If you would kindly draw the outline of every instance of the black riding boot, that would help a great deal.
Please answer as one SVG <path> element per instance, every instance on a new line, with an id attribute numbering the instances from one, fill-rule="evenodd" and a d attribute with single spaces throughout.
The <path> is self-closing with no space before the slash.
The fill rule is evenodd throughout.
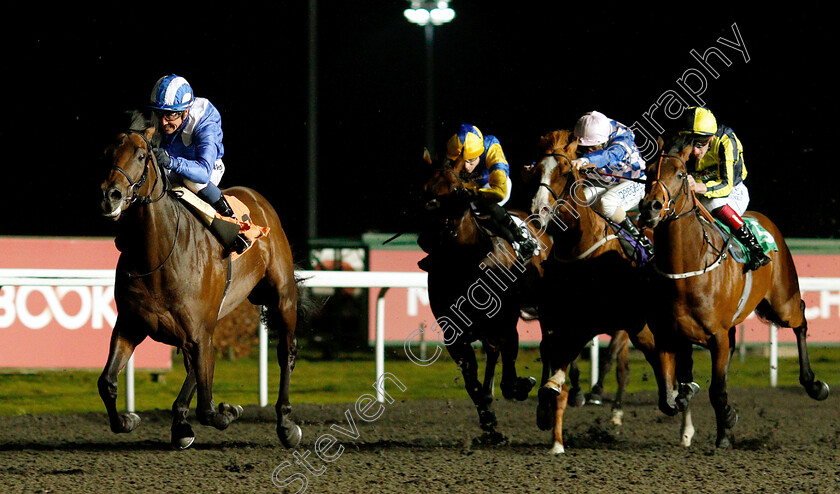
<path id="1" fill-rule="evenodd" d="M 529 261 L 535 254 L 538 247 L 537 241 L 519 227 L 508 213 L 505 211 L 500 222 L 500 226 L 510 232 L 513 239 L 511 243 L 515 250 L 520 261 L 525 262 Z"/>
<path id="2" fill-rule="evenodd" d="M 219 200 L 212 204 L 213 208 L 222 216 L 236 219 L 234 212 L 227 201 L 224 196 L 221 196 Z M 238 233 L 231 248 L 240 255 L 251 245 L 251 241 L 242 233 Z"/>
<path id="3" fill-rule="evenodd" d="M 654 254 L 653 246 L 647 236 L 641 233 L 629 217 L 626 217 L 619 225 L 625 230 L 639 243 L 641 247 L 645 249 L 652 258 Z"/>
<path id="4" fill-rule="evenodd" d="M 749 249 L 750 253 L 750 259 L 746 264 L 744 270 L 747 271 L 755 270 L 771 262 L 771 259 L 764 253 L 763 249 L 754 235 L 747 225 L 743 224 L 739 229 L 733 230 L 733 234 L 743 245 Z"/>

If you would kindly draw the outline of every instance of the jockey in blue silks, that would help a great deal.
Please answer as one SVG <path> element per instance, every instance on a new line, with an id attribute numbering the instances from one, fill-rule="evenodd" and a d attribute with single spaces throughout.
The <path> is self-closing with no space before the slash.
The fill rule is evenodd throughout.
<path id="1" fill-rule="evenodd" d="M 645 163 L 635 142 L 632 130 L 619 122 L 610 119 L 600 112 L 592 111 L 580 117 L 575 126 L 574 133 L 578 140 L 577 153 L 579 157 L 571 162 L 574 167 L 586 173 L 588 185 L 583 188 L 588 203 L 594 203 L 595 209 L 605 217 L 618 224 L 633 237 L 652 255 L 653 249 L 649 239 L 639 231 L 626 212 L 636 207 L 645 194 L 645 183 L 637 181 L 645 179 Z"/>
<path id="2" fill-rule="evenodd" d="M 221 216 L 234 217 L 234 213 L 218 186 L 225 170 L 222 158 L 224 154 L 223 136 L 220 113 L 210 101 L 204 98 L 196 98 L 190 84 L 182 77 L 173 74 L 161 77 L 152 88 L 149 106 L 153 111 L 154 122 L 161 139 L 160 146 L 152 149 L 158 162 L 167 169 L 168 176 L 174 181 L 182 184 L 215 209 Z M 245 236 L 240 234 L 233 248 L 240 254 L 250 243 Z"/>

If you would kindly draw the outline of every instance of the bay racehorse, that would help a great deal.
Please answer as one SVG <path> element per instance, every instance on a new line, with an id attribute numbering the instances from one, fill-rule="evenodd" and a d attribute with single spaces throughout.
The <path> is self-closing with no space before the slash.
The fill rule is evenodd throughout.
<path id="1" fill-rule="evenodd" d="M 487 432 L 490 441 L 499 441 L 503 436 L 496 431 L 497 421 L 493 410 L 495 366 L 500 355 L 502 360 L 502 376 L 500 387 L 506 399 L 525 400 L 536 382 L 534 378 L 518 377 L 515 366 L 519 348 L 518 322 L 521 308 L 533 306 L 531 289 L 541 274 L 540 262 L 546 258 L 544 249 L 526 263 L 520 262 L 509 242 L 489 233 L 471 210 L 471 202 L 475 200 L 465 187 L 459 175 L 464 166 L 464 158 L 435 167 L 427 151 L 424 156 L 425 166 L 433 172 L 423 187 L 423 224 L 418 243 L 430 255 L 420 263 L 428 273 L 428 289 L 430 305 L 447 350 L 461 371 L 466 389 L 478 411 L 480 427 Z M 475 351 L 471 345 L 475 341 L 480 341 L 487 356 L 483 384 L 479 379 Z M 526 218 L 525 212 L 515 212 L 522 219 Z M 550 240 L 543 236 L 539 241 L 550 244 Z"/>
<path id="2" fill-rule="evenodd" d="M 568 130 L 557 130 L 544 135 L 540 140 L 541 159 L 530 172 L 539 177 L 540 185 L 532 203 L 532 213 L 542 216 L 543 229 L 553 234 L 554 244 L 544 265 L 544 273 L 539 286 L 538 310 L 542 334 L 540 350 L 543 367 L 541 386 L 538 393 L 537 425 L 541 430 L 553 430 L 554 443 L 550 453 L 559 454 L 565 452 L 562 434 L 563 418 L 568 401 L 567 370 L 570 364 L 593 337 L 600 334 L 616 335 L 624 330 L 636 348 L 640 349 L 656 372 L 658 360 L 653 336 L 646 324 L 644 287 L 646 283 L 646 273 L 622 246 L 619 235 L 586 199 L 581 189 L 587 179 L 570 165 L 576 154 L 577 142 Z M 682 444 L 688 446 L 694 433 L 690 415 L 687 410 L 683 417 Z M 614 420 L 621 417 L 621 395 L 614 402 Z M 690 376 L 681 374 L 680 378 L 687 384 L 691 381 Z"/>
<path id="3" fill-rule="evenodd" d="M 302 323 L 307 305 L 299 293 L 290 247 L 276 212 L 264 197 L 249 188 L 237 187 L 225 190 L 225 194 L 235 196 L 249 208 L 252 222 L 270 229 L 268 236 L 260 239 L 238 259 L 231 261 L 221 244 L 196 215 L 172 194 L 165 170 L 155 161 L 151 143 L 155 128 L 119 133 L 114 144 L 106 148 L 107 177 L 102 184 L 101 215 L 118 222 L 117 246 L 122 251 L 117 265 L 114 293 L 118 314 L 113 330 L 107 362 L 98 382 L 99 393 L 107 409 L 111 430 L 116 433 L 130 433 L 141 421 L 136 413 L 118 413 L 116 405 L 118 375 L 138 345 L 147 338 L 173 346 L 183 352 L 187 376 L 173 407 L 172 445 L 181 449 L 191 446 L 195 436 L 187 420 L 190 403 L 196 390 L 198 395 L 196 414 L 200 423 L 222 430 L 242 415 L 243 407 L 220 403 L 216 408 L 212 389 L 215 359 L 213 336 L 217 321 L 229 313 L 245 299 L 262 308 L 262 316 L 268 327 L 280 334 L 277 352 L 281 372 L 277 411 L 277 433 L 284 447 L 294 447 L 300 442 L 301 430 L 290 418 L 289 384 L 296 353 L 295 329 Z"/>
<path id="4" fill-rule="evenodd" d="M 733 238 L 715 227 L 714 219 L 700 204 L 689 186 L 687 165 L 693 143 L 687 136 L 677 136 L 664 145 L 659 160 L 648 166 L 646 195 L 640 204 L 641 221 L 653 229 L 656 248 L 655 268 L 646 300 L 650 307 L 648 322 L 656 338 L 664 380 L 660 381 L 659 408 L 667 415 L 675 414 L 683 401 L 680 394 L 675 402 L 668 377 L 673 375 L 675 365 L 674 348 L 688 344 L 703 346 L 711 351 L 712 375 L 709 396 L 715 411 L 717 431 L 716 446 L 723 448 L 731 445 L 726 433 L 737 423 L 737 414 L 728 403 L 726 381 L 735 341 L 735 329 L 753 310 L 763 320 L 793 329 L 796 336 L 800 368 L 800 382 L 810 397 L 821 401 L 829 395 L 828 385 L 816 380 L 810 365 L 806 343 L 807 323 L 793 259 L 778 227 L 765 216 L 756 212 L 746 212 L 745 217 L 755 219 L 773 237 L 778 250 L 768 253 L 773 261 L 755 271 L 744 272 L 743 267 L 728 250 Z"/>

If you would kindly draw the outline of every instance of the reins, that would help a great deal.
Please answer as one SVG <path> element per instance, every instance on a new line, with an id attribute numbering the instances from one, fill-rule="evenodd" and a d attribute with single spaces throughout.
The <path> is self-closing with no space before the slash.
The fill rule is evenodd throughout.
<path id="1" fill-rule="evenodd" d="M 154 155 L 151 144 L 147 137 L 140 131 L 131 129 L 127 132 L 139 135 L 145 141 L 147 154 L 144 164 L 144 170 L 139 179 L 135 182 L 123 168 L 113 165 L 112 168 L 123 174 L 129 182 L 129 190 L 131 194 L 130 204 L 137 202 L 143 205 L 148 205 L 159 201 L 171 191 L 171 184 L 165 172 L 161 168 Z M 175 207 L 176 213 L 176 227 L 172 245 L 166 257 L 154 268 L 150 271 L 140 274 L 135 274 L 126 270 L 120 271 L 130 279 L 136 279 L 148 276 L 161 269 L 171 256 L 175 249 L 180 229 L 180 221 L 181 213 L 180 208 Z M 151 166 L 155 167 L 157 173 L 148 195 L 142 196 L 137 195 L 138 190 L 147 181 Z M 153 193 L 158 184 L 159 180 L 162 180 L 161 192 L 158 197 L 152 198 Z"/>
<path id="2" fill-rule="evenodd" d="M 683 177 L 681 186 L 676 196 L 672 197 L 670 191 L 660 178 L 661 166 L 664 158 L 672 158 L 678 160 L 687 171 L 686 163 L 679 156 L 671 154 L 664 154 L 660 156 L 656 177 L 651 183 L 651 188 L 655 185 L 660 185 L 667 198 L 666 207 L 662 211 L 670 211 L 660 222 L 673 222 L 692 215 L 700 222 L 704 243 L 717 253 L 715 261 L 702 269 L 683 273 L 668 273 L 661 270 L 654 260 L 653 265 L 654 270 L 660 275 L 670 279 L 683 279 L 704 274 L 720 266 L 723 261 L 727 256 L 727 252 L 732 240 L 732 235 L 727 236 L 724 244 L 720 250 L 716 248 L 709 237 L 707 229 L 701 224 L 704 220 L 711 226 L 715 224 L 715 220 L 704 206 L 700 203 L 698 198 L 688 186 L 688 175 Z M 689 210 L 679 213 L 674 209 L 677 200 L 683 193 L 690 194 L 692 206 Z"/>

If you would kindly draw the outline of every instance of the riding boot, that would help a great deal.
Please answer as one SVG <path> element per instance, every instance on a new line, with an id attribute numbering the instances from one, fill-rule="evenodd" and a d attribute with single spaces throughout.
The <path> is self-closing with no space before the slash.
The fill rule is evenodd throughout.
<path id="1" fill-rule="evenodd" d="M 642 248 L 646 250 L 652 258 L 654 254 L 653 246 L 647 236 L 641 233 L 629 217 L 625 217 L 625 219 L 619 225 L 630 234 L 630 236 L 634 238 Z"/>
<path id="2" fill-rule="evenodd" d="M 511 233 L 514 240 L 512 244 L 520 261 L 524 263 L 530 260 L 535 254 L 538 248 L 536 240 L 529 234 L 523 231 L 515 222 L 509 214 L 505 213 L 506 222 L 502 225 Z"/>
<path id="3" fill-rule="evenodd" d="M 539 246 L 534 238 L 530 235 L 524 232 L 515 222 L 507 211 L 496 203 L 491 203 L 483 205 L 500 231 L 497 233 L 510 243 L 514 249 L 519 260 L 524 263 L 530 260 L 535 254 Z"/>
<path id="4" fill-rule="evenodd" d="M 236 219 L 234 212 L 227 201 L 224 196 L 221 196 L 219 200 L 212 204 L 213 208 L 222 216 Z M 244 233 L 238 233 L 231 248 L 237 253 L 242 254 L 251 245 L 251 241 L 246 237 Z"/>
<path id="5" fill-rule="evenodd" d="M 743 245 L 749 249 L 750 254 L 750 258 L 744 267 L 745 271 L 756 270 L 772 261 L 765 253 L 755 236 L 745 223 L 740 228 L 732 230 L 733 234 Z"/>

